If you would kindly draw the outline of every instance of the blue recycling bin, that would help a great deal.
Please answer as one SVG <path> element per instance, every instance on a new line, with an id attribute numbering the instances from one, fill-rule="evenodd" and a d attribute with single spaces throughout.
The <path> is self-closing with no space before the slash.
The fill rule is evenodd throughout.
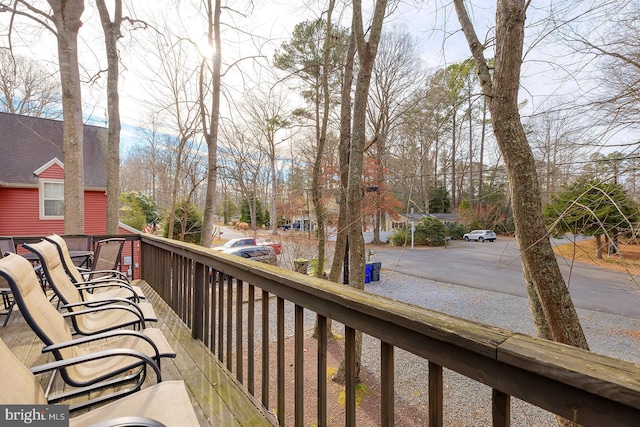
<path id="1" fill-rule="evenodd" d="M 370 283 L 371 281 L 371 275 L 372 269 L 373 267 L 371 263 L 367 263 L 365 266 L 365 283 Z"/>

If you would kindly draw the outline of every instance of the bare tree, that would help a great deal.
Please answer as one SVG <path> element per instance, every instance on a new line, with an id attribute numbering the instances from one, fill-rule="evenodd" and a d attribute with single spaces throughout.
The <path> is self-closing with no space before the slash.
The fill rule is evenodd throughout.
<path id="1" fill-rule="evenodd" d="M 579 141 L 583 134 L 581 126 L 576 126 L 576 121 L 573 112 L 566 112 L 552 108 L 537 116 L 532 118 L 529 123 L 531 127 L 530 142 L 538 166 L 542 205 L 549 203 L 551 196 L 559 190 L 561 185 L 570 180 L 572 171 L 575 171 L 574 162 L 582 149 Z"/>
<path id="2" fill-rule="evenodd" d="M 200 68 L 199 81 L 199 92 L 200 114 L 202 122 L 202 129 L 207 146 L 207 155 L 208 167 L 202 235 L 200 244 L 209 248 L 213 234 L 213 218 L 215 213 L 214 208 L 217 180 L 217 154 L 219 127 L 221 79 L 221 61 L 222 49 L 220 23 L 221 5 L 219 0 L 203 0 L 207 18 L 207 43 L 214 48 L 213 53 L 209 58 L 203 57 Z M 210 96 L 210 107 L 206 108 L 205 103 L 207 96 Z M 210 73 L 211 79 L 210 84 L 206 79 L 209 74 L 205 71 Z"/>
<path id="3" fill-rule="evenodd" d="M 155 100 L 154 112 L 175 137 L 167 139 L 168 144 L 166 148 L 174 153 L 172 175 L 171 179 L 172 185 L 169 218 L 169 237 L 173 236 L 176 205 L 181 194 L 192 197 L 195 190 L 190 186 L 200 182 L 198 178 L 187 187 L 181 187 L 181 179 L 186 175 L 200 171 L 200 167 L 191 167 L 190 164 L 200 158 L 198 146 L 197 135 L 201 121 L 200 116 L 200 106 L 197 100 L 198 89 L 197 85 L 198 67 L 187 67 L 193 60 L 193 44 L 168 30 L 162 33 L 154 33 L 150 42 L 157 50 L 153 51 L 157 56 L 148 55 L 147 61 L 146 77 L 153 85 L 149 97 Z"/>
<path id="4" fill-rule="evenodd" d="M 53 74 L 38 62 L 22 56 L 15 55 L 8 49 L 0 49 L 0 91 L 2 95 L 0 99 L 0 111 L 16 114 L 36 117 L 59 118 L 62 114 L 60 107 L 61 99 L 60 86 L 53 76 Z"/>
<path id="5" fill-rule="evenodd" d="M 535 162 L 518 110 L 518 93 L 523 52 L 525 16 L 528 3 L 524 0 L 497 0 L 495 39 L 495 67 L 491 73 L 484 52 L 486 47 L 479 41 L 463 0 L 454 0 L 456 12 L 472 53 L 482 89 L 488 104 L 496 140 L 504 157 L 510 184 L 515 232 L 519 246 L 530 305 L 538 335 L 545 338 L 583 348 L 589 348 L 567 287 L 561 274 L 542 217 L 541 199 Z"/>
<path id="6" fill-rule="evenodd" d="M 50 10 L 46 11 L 38 8 L 31 2 L 21 0 L 0 2 L 0 12 L 9 12 L 15 15 L 27 17 L 48 30 L 57 37 L 57 45 L 62 95 L 62 102 L 64 119 L 63 124 L 63 146 L 65 173 L 64 202 L 65 233 L 84 234 L 84 179 L 82 106 L 78 54 L 78 32 L 82 24 L 80 18 L 84 10 L 84 0 L 47 0 Z M 10 35 L 14 28 L 9 28 Z"/>
<path id="7" fill-rule="evenodd" d="M 385 181 L 384 171 L 387 166 L 387 144 L 393 130 L 407 111 L 412 110 L 418 100 L 414 94 L 422 80 L 422 73 L 416 40 L 410 35 L 406 28 L 395 27 L 391 32 L 382 34 L 375 64 L 372 73 L 371 93 L 368 110 L 369 124 L 372 129 L 373 136 L 370 145 L 377 161 L 377 167 L 374 186 L 380 189 Z M 377 195 L 375 204 L 373 244 L 380 244 L 380 232 L 383 212 L 380 208 L 381 195 Z"/>
<path id="8" fill-rule="evenodd" d="M 120 31 L 122 22 L 122 0 L 114 0 L 114 9 L 113 20 L 111 20 L 105 0 L 96 0 L 104 35 L 107 58 L 107 105 L 109 122 L 108 127 L 107 158 L 107 183 L 106 230 L 107 234 L 117 234 L 119 229 L 120 159 L 120 137 L 121 127 L 118 84 L 119 80 L 119 55 L 117 45 L 118 41 L 122 36 Z"/>
<path id="9" fill-rule="evenodd" d="M 259 99 L 256 90 L 249 96 L 244 108 L 250 119 L 247 124 L 259 138 L 258 147 L 265 153 L 269 166 L 271 189 L 270 193 L 271 207 L 270 217 L 272 234 L 277 234 L 277 221 L 278 217 L 277 208 L 278 182 L 278 149 L 285 140 L 281 132 L 290 126 L 289 112 L 286 106 L 286 100 L 284 95 L 279 93 L 261 94 Z"/>
<path id="10" fill-rule="evenodd" d="M 252 134 L 250 130 L 238 127 L 233 124 L 221 127 L 221 134 L 223 135 L 226 145 L 224 150 L 225 154 L 222 158 L 221 167 L 224 168 L 224 174 L 235 187 L 240 189 L 241 196 L 248 200 L 252 229 L 256 229 L 256 198 L 260 189 L 268 178 L 268 174 L 263 173 L 264 169 L 265 159 L 264 152 L 257 147 L 251 140 L 259 135 Z"/>
<path id="11" fill-rule="evenodd" d="M 333 105 L 332 98 L 337 94 L 334 88 L 339 88 L 339 74 L 336 69 L 341 66 L 344 55 L 347 32 L 332 21 L 335 2 L 330 0 L 326 12 L 326 19 L 321 18 L 300 23 L 296 27 L 290 41 L 282 44 L 280 49 L 274 56 L 274 65 L 283 70 L 290 72 L 292 77 L 299 77 L 304 83 L 302 95 L 312 108 L 310 112 L 300 111 L 299 115 L 309 118 L 315 130 L 315 148 L 312 162 L 311 187 L 311 196 L 317 224 L 318 266 L 324 266 L 326 237 L 325 232 L 326 211 L 322 202 L 325 188 L 321 185 L 322 177 L 320 176 L 329 126 L 330 109 Z M 317 275 L 321 276 L 324 268 L 317 268 Z"/>
<path id="12" fill-rule="evenodd" d="M 353 110 L 353 124 L 350 148 L 347 194 L 347 207 L 349 250 L 349 285 L 359 289 L 364 289 L 365 269 L 365 250 L 360 211 L 363 194 L 364 154 L 366 139 L 366 114 L 372 70 L 374 65 L 382 30 L 387 4 L 386 0 L 376 0 L 371 21 L 366 32 L 369 37 L 365 39 L 365 32 L 361 0 L 353 0 L 352 30 L 354 34 L 359 68 L 357 74 Z M 340 382 L 347 381 L 347 390 L 356 385 L 348 383 L 350 379 L 345 377 L 345 366 L 344 357 L 337 372 L 333 379 Z M 360 366 L 361 338 L 361 333 L 355 334 L 356 366 Z M 346 423 L 351 426 L 356 420 L 350 420 L 348 414 Z M 359 370 L 355 377 L 359 378 Z"/>

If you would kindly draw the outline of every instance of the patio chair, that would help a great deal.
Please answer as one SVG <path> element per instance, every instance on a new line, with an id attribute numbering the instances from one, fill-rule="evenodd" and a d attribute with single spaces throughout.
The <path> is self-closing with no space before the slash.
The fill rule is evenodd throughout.
<path id="1" fill-rule="evenodd" d="M 53 243 L 57 246 L 58 252 L 62 260 L 62 264 L 70 279 L 76 286 L 84 284 L 88 284 L 88 275 L 83 275 L 81 270 L 76 267 L 69 256 L 69 252 L 64 239 L 60 235 L 53 234 L 43 238 Z M 105 282 L 113 283 L 114 289 L 108 289 L 108 287 L 101 287 L 102 297 L 123 297 L 117 287 L 129 289 L 129 294 L 125 297 L 138 301 L 145 298 L 143 291 L 139 286 L 132 286 L 128 281 L 125 275 L 121 276 L 95 279 L 91 282 Z"/>
<path id="2" fill-rule="evenodd" d="M 100 425 L 111 426 L 117 425 L 138 426 L 153 425 L 180 426 L 198 426 L 198 421 L 183 381 L 162 381 L 160 371 L 154 363 L 143 355 L 127 350 L 121 350 L 113 353 L 129 354 L 133 358 L 143 359 L 155 370 L 158 383 L 123 398 L 93 409 L 80 415 L 70 417 L 68 425 L 74 427 L 91 425 L 95 427 Z M 108 353 L 88 355 L 77 360 L 54 362 L 28 369 L 0 338 L 0 375 L 7 384 L 16 385 L 12 387 L 0 387 L 0 401 L 5 404 L 47 405 L 54 402 L 48 399 L 35 374 L 46 373 L 72 363 L 81 363 L 92 359 L 101 360 L 111 357 Z"/>
<path id="3" fill-rule="evenodd" d="M 110 283 L 98 283 L 76 286 L 70 280 L 63 266 L 57 247 L 50 241 L 44 240 L 35 244 L 23 244 L 24 247 L 38 256 L 48 283 L 62 303 L 62 308 L 69 310 L 65 317 L 69 317 L 76 332 L 83 335 L 89 335 L 114 329 L 131 326 L 144 329 L 145 321 L 157 321 L 157 317 L 150 303 L 142 302 L 138 303 L 126 298 L 132 294 L 129 289 L 119 288 L 121 296 L 105 297 L 101 292 L 90 292 L 98 288 L 110 286 Z"/>
<path id="4" fill-rule="evenodd" d="M 69 251 L 85 253 L 87 254 L 74 259 L 74 264 L 78 267 L 90 269 L 92 264 L 93 244 L 93 238 L 91 235 L 79 234 L 63 234 L 61 237 L 63 238 Z"/>
<path id="5" fill-rule="evenodd" d="M 12 296 L 11 291 L 6 280 L 0 277 L 0 295 L 2 299 L 4 310 L 5 319 L 3 323 L 3 328 L 7 325 L 9 321 L 15 305 L 15 301 Z M 0 258 L 4 257 L 4 254 L 9 252 L 14 253 L 16 252 L 15 244 L 12 237 L 4 236 L 0 236 Z"/>
<path id="6" fill-rule="evenodd" d="M 128 277 L 120 269 L 122 253 L 125 241 L 125 238 L 109 238 L 96 242 L 94 259 L 92 267 L 88 273 L 88 280 L 107 279 L 116 278 L 128 281 Z"/>
<path id="7" fill-rule="evenodd" d="M 98 352 L 119 349 L 127 349 L 147 355 L 160 366 L 161 357 L 175 357 L 175 353 L 160 330 L 156 328 L 149 328 L 139 331 L 121 329 L 73 339 L 71 330 L 64 318 L 48 300 L 45 294 L 41 291 L 37 277 L 29 261 L 19 255 L 9 254 L 0 260 L 0 276 L 4 277 L 8 282 L 18 306 L 26 322 L 44 344 L 42 353 L 51 353 L 57 361 L 72 360 Z M 65 383 L 75 389 L 58 394 L 56 399 L 60 400 L 90 393 L 100 390 L 106 392 L 89 400 L 89 404 L 111 399 L 140 389 L 146 377 L 147 364 L 140 359 L 132 360 L 130 356 L 119 355 L 107 358 L 96 359 L 80 364 L 70 364 L 57 370 Z M 120 389 L 123 384 L 131 384 L 128 388 Z"/>

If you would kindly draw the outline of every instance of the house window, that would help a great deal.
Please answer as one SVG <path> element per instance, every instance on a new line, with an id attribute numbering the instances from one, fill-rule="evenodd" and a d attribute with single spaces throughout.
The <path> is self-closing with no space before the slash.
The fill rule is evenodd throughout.
<path id="1" fill-rule="evenodd" d="M 64 216 L 64 181 L 40 181 L 40 210 L 42 219 L 62 219 Z"/>

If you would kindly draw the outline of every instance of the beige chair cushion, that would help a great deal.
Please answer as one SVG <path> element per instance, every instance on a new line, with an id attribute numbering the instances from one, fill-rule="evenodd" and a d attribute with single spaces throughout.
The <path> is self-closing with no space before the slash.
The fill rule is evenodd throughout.
<path id="1" fill-rule="evenodd" d="M 142 416 L 154 419 L 169 427 L 175 426 L 188 427 L 200 426 L 191 401 L 182 381 L 165 381 L 90 411 L 70 419 L 70 426 L 76 427 L 87 426 L 97 422 L 126 416 Z"/>
<path id="2" fill-rule="evenodd" d="M 0 260 L 0 270 L 10 275 L 18 285 L 16 295 L 18 306 L 34 331 L 46 345 L 64 343 L 72 340 L 71 330 L 62 316 L 48 300 L 41 288 L 30 262 L 18 255 L 12 254 Z M 140 351 L 150 356 L 155 356 L 151 346 L 143 339 L 133 336 L 124 336 L 101 341 L 90 346 L 76 346 L 60 350 L 63 360 L 100 350 L 124 348 Z M 138 360 L 130 357 L 112 357 L 112 358 L 71 366 L 64 369 L 70 379 L 78 383 L 84 383 L 89 379 L 107 375 L 117 369 L 125 367 Z M 142 331 L 145 335 L 149 336 L 160 350 L 160 355 L 173 357 L 175 354 L 161 331 L 155 328 L 149 328 Z"/>
<path id="3" fill-rule="evenodd" d="M 0 377 L 3 385 L 0 389 L 0 401 L 3 404 L 48 404 L 44 393 L 40 384 L 28 368 L 21 362 L 17 358 L 6 345 L 2 339 L 0 339 Z"/>

